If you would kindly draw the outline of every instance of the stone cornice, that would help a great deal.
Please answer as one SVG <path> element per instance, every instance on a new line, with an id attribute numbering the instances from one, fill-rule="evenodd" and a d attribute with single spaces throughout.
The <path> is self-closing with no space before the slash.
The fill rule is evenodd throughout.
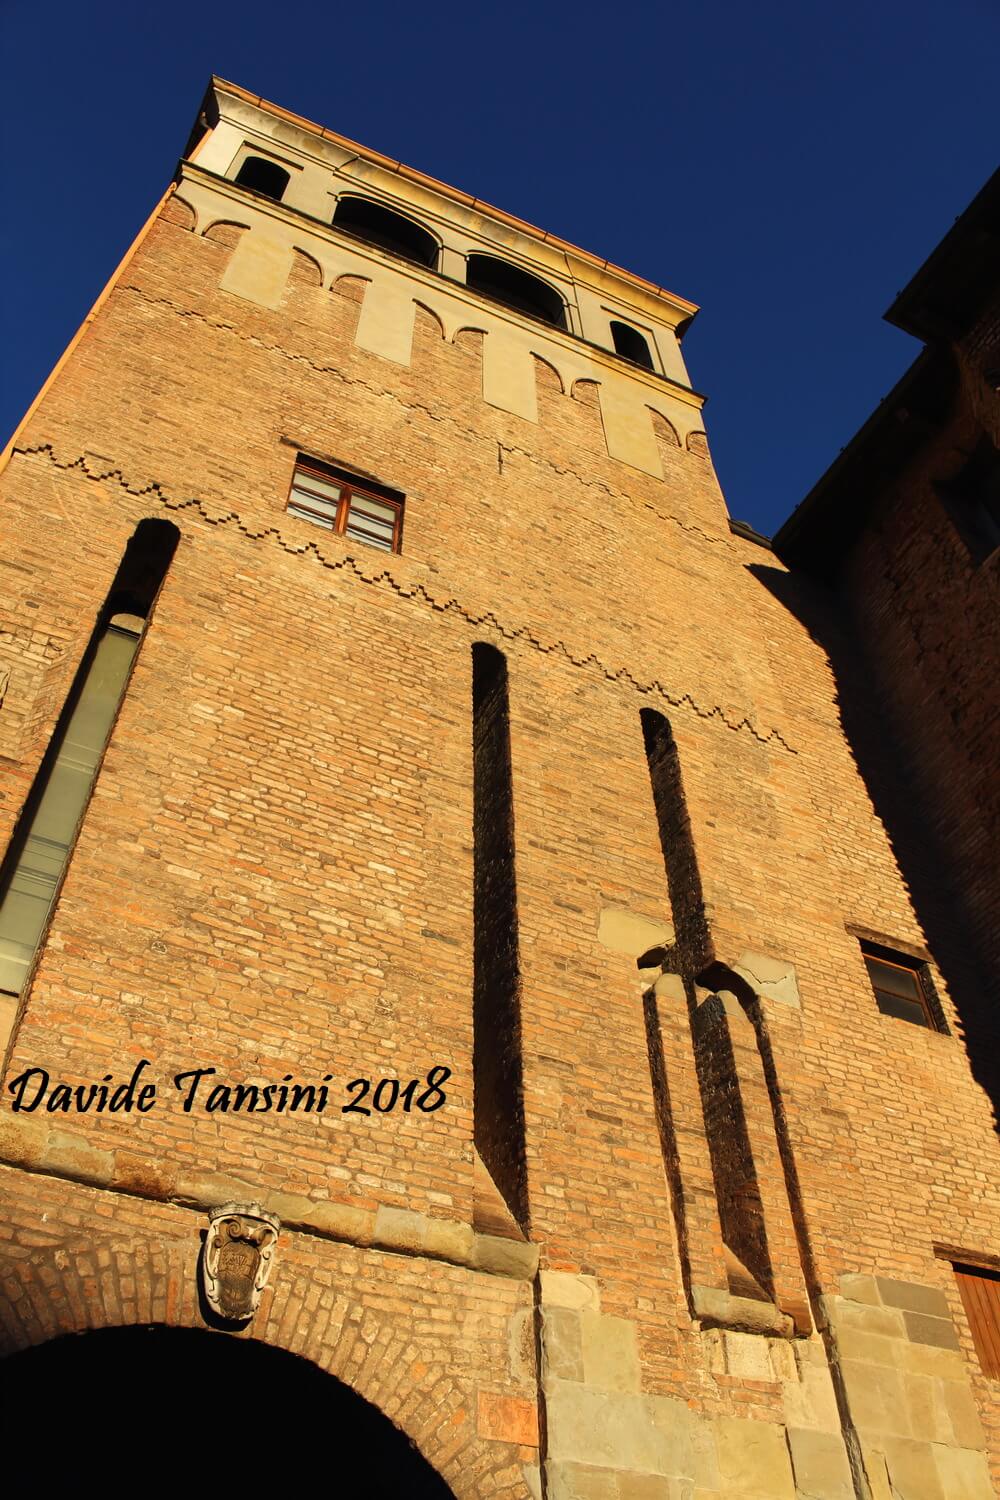
<path id="1" fill-rule="evenodd" d="M 511 229 L 538 244 L 561 252 L 566 257 L 572 271 L 582 279 L 611 290 L 613 283 L 622 283 L 633 300 L 638 292 L 644 301 L 655 302 L 659 318 L 674 326 L 680 336 L 697 313 L 698 305 L 642 277 L 490 204 L 264 99 L 213 74 L 206 99 L 223 113 L 223 100 L 228 99 L 252 106 L 277 120 L 294 126 L 305 134 L 329 143 L 382 171 L 494 222 L 508 240 Z"/>

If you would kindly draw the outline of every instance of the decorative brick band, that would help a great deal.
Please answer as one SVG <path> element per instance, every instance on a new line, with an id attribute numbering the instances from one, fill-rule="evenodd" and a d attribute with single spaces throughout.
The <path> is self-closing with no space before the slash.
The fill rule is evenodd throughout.
<path id="1" fill-rule="evenodd" d="M 214 511 L 199 498 L 178 499 L 169 496 L 157 480 L 138 485 L 128 479 L 112 460 L 86 453 L 67 460 L 58 455 L 50 442 L 16 449 L 18 457 L 42 456 L 61 470 L 79 469 L 90 481 L 116 483 L 128 494 L 157 503 L 170 511 L 193 510 L 212 526 L 233 524 L 251 541 L 273 540 L 282 550 L 295 555 L 311 554 L 326 569 L 347 571 L 366 583 L 390 588 L 400 597 L 422 602 L 438 613 L 456 613 L 473 627 L 492 626 L 504 640 L 524 641 L 545 654 L 558 653 L 576 667 L 592 666 L 611 682 L 624 681 L 641 694 L 655 694 L 672 707 L 689 709 L 701 719 L 717 721 L 733 732 L 747 732 L 761 744 L 777 744 L 793 756 L 800 753 L 777 728 L 761 729 L 746 716 L 736 719 L 718 705 L 708 707 L 697 702 L 690 693 L 674 694 L 657 678 L 643 682 L 626 666 L 614 666 L 591 653 L 585 657 L 576 655 L 562 640 L 543 637 L 532 625 L 506 625 L 491 611 L 475 612 L 454 596 L 441 597 L 434 594 L 421 582 L 402 582 L 386 566 L 370 573 L 352 553 L 328 556 L 326 540 L 289 543 L 277 526 L 251 527 L 233 509 Z"/>

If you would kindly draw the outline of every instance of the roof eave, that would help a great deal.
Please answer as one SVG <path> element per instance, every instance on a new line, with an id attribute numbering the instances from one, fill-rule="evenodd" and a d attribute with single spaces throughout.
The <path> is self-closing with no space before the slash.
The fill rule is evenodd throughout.
<path id="1" fill-rule="evenodd" d="M 563 239 L 403 163 L 292 112 L 214 74 L 210 81 L 206 102 L 217 91 L 225 93 L 335 144 L 383 169 L 426 187 L 467 208 L 472 208 L 511 228 L 575 257 L 584 263 L 598 269 L 672 305 L 678 314 L 678 338 L 688 329 L 699 309 L 696 304 L 644 278 Z M 198 123 L 206 113 L 203 104 Z"/>

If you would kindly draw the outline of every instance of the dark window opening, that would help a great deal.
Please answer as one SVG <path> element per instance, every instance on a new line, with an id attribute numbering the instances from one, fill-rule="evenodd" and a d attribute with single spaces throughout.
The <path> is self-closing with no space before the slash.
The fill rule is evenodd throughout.
<path id="1" fill-rule="evenodd" d="M 715 956 L 706 912 L 694 839 L 684 790 L 679 757 L 670 724 L 662 714 L 652 709 L 641 709 L 640 717 L 652 792 L 679 953 L 683 956 L 683 967 L 695 973 L 705 969 Z"/>
<path id="2" fill-rule="evenodd" d="M 345 196 L 338 201 L 333 218 L 333 226 L 351 235 L 379 246 L 420 265 L 433 269 L 437 267 L 438 243 L 431 234 L 409 219 L 375 202 L 359 197 Z"/>
<path id="3" fill-rule="evenodd" d="M 289 513 L 312 524 L 367 545 L 393 552 L 400 552 L 404 496 L 395 491 L 300 454 L 294 470 L 287 508 Z"/>
<path id="4" fill-rule="evenodd" d="M 742 1284 L 740 1295 L 774 1297 L 775 1283 L 762 1196 L 750 1134 L 747 1101 L 741 1081 L 723 1003 L 717 995 L 701 1003 L 693 1015 L 692 1036 L 698 1081 L 723 1243 L 738 1264 L 726 1267 L 734 1282 Z"/>
<path id="5" fill-rule="evenodd" d="M 559 328 L 566 328 L 565 306 L 562 298 L 552 287 L 538 278 L 497 258 L 483 255 L 470 255 L 468 259 L 466 285 L 483 295 Z"/>
<path id="6" fill-rule="evenodd" d="M 180 537 L 180 531 L 169 520 L 147 519 L 140 522 L 128 544 L 110 590 L 103 612 L 104 617 L 123 612 L 147 618 L 170 565 Z"/>
<path id="7" fill-rule="evenodd" d="M 644 336 L 630 326 L 617 321 L 611 321 L 610 325 L 615 351 L 623 357 L 645 368 L 653 370 L 654 366 L 648 344 Z"/>
<path id="8" fill-rule="evenodd" d="M 281 201 L 290 180 L 290 173 L 271 161 L 260 157 L 248 156 L 242 164 L 235 179 L 237 184 L 257 192 L 275 201 Z"/>
<path id="9" fill-rule="evenodd" d="M 906 956 L 872 943 L 861 941 L 861 950 L 879 1010 L 884 1014 L 934 1030 L 946 1030 L 933 992 L 927 965 Z"/>
<path id="10" fill-rule="evenodd" d="M 940 487 L 956 525 L 970 552 L 977 561 L 982 561 L 1000 546 L 1000 453 L 988 437 L 983 437 L 955 479 Z"/>

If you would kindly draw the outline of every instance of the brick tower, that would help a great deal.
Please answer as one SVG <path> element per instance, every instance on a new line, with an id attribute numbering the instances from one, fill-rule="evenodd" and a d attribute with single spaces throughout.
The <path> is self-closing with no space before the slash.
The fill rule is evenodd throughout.
<path id="1" fill-rule="evenodd" d="M 113 1409 L 117 1442 L 155 1417 L 176 1435 L 186 1401 L 266 1464 L 296 1421 L 372 1496 L 593 1500 L 988 1500 L 1000 1442 L 995 1413 L 998 1197 L 989 1099 L 963 1041 L 962 996 L 936 958 L 840 712 L 836 596 L 727 515 L 679 348 L 693 305 L 584 251 L 216 78 L 176 178 L 12 442 L 3 479 L 3 766 L 0 976 L 8 1035 L 0 1129 L 2 1339 L 21 1462 L 87 1438 Z"/>

